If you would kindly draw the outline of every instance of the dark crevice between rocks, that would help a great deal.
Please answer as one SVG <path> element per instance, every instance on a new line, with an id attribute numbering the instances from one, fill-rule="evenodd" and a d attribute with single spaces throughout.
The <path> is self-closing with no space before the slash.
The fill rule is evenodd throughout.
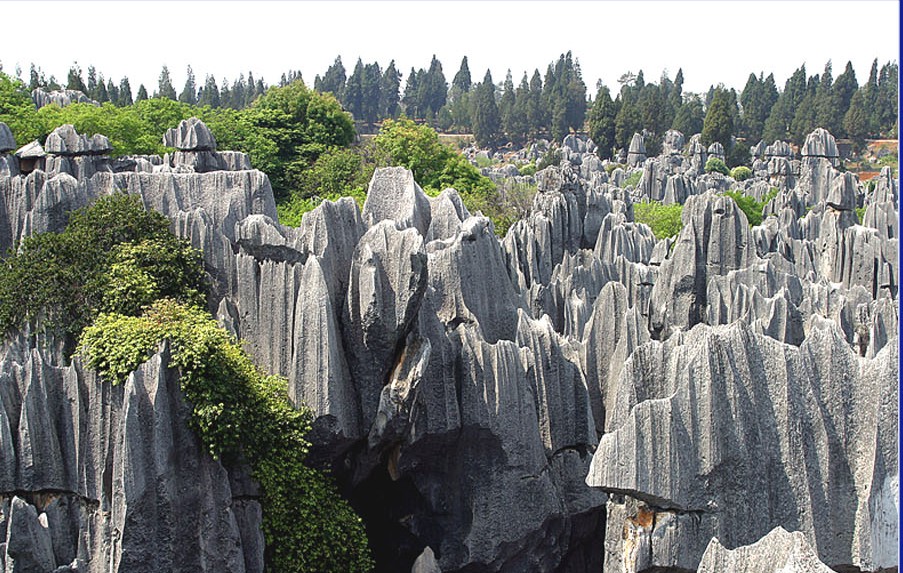
<path id="1" fill-rule="evenodd" d="M 375 564 L 374 573 L 392 573 L 410 571 L 414 562 L 427 545 L 431 546 L 437 558 L 441 557 L 440 550 L 444 532 L 434 520 L 425 520 L 417 517 L 432 514 L 425 501 L 409 476 L 402 476 L 395 480 L 390 476 L 387 458 L 352 490 L 347 491 L 347 497 L 354 509 L 363 519 Z M 411 533 L 413 528 L 418 534 Z"/>
<path id="2" fill-rule="evenodd" d="M 18 490 L 0 492 L 0 498 L 7 498 L 18 497 L 36 508 L 39 513 L 44 512 L 47 507 L 54 501 L 62 497 L 68 497 L 75 498 L 87 507 L 91 509 L 97 509 L 100 504 L 99 500 L 87 498 L 75 492 L 59 489 L 43 489 L 34 491 Z"/>

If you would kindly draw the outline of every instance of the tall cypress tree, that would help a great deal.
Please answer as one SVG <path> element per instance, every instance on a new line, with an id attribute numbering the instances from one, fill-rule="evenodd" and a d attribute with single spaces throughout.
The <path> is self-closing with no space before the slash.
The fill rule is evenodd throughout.
<path id="1" fill-rule="evenodd" d="M 217 109 L 221 105 L 220 92 L 215 79 L 212 75 L 206 75 L 205 82 L 198 101 L 198 105 L 203 106 L 209 106 Z"/>
<path id="2" fill-rule="evenodd" d="M 129 106 L 133 104 L 132 90 L 128 78 L 124 76 L 121 80 L 119 86 L 119 95 L 118 104 L 120 107 Z"/>
<path id="3" fill-rule="evenodd" d="M 183 103 L 194 105 L 197 103 L 197 90 L 195 76 L 191 66 L 189 65 L 186 72 L 186 82 L 179 96 L 178 100 Z"/>
<path id="4" fill-rule="evenodd" d="M 462 93 L 466 93 L 470 91 L 472 86 L 471 75 L 469 69 L 467 56 L 464 56 L 461 63 L 459 70 L 453 78 L 452 86 L 458 89 Z"/>
<path id="5" fill-rule="evenodd" d="M 158 81 L 158 90 L 156 96 L 160 98 L 175 100 L 177 99 L 176 93 L 171 80 L 170 73 L 167 66 L 165 64 L 162 68 Z"/>
<path id="6" fill-rule="evenodd" d="M 603 84 L 599 84 L 599 88 L 594 103 L 588 114 L 589 136 L 597 146 L 597 155 L 603 159 L 611 158 L 615 143 L 615 120 L 617 113 L 617 106 L 611 97 L 609 88 Z"/>
<path id="7" fill-rule="evenodd" d="M 482 82 L 476 88 L 475 98 L 472 104 L 472 123 L 474 139 L 480 147 L 494 147 L 500 138 L 501 124 L 500 114 L 495 99 L 495 86 L 488 68 Z"/>
<path id="8" fill-rule="evenodd" d="M 380 90 L 381 103 L 380 106 L 380 116 L 394 119 L 398 114 L 399 101 L 400 97 L 399 93 L 400 87 L 401 75 L 396 69 L 394 60 L 392 60 L 384 72 L 381 79 Z"/>
<path id="9" fill-rule="evenodd" d="M 729 90 L 720 85 L 713 90 L 712 99 L 705 116 L 702 133 L 702 143 L 707 146 L 719 141 L 727 152 L 731 146 L 731 137 L 734 131 L 734 114 L 732 109 L 732 100 Z"/>

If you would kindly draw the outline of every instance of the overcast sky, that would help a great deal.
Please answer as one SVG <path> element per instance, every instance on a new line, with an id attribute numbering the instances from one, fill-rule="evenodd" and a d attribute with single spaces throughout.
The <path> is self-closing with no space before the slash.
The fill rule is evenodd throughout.
<path id="1" fill-rule="evenodd" d="M 8 74 L 19 64 L 26 79 L 31 61 L 63 82 L 73 60 L 86 70 L 89 64 L 116 82 L 126 74 L 135 92 L 141 82 L 153 93 L 162 64 L 169 66 L 177 92 L 184 86 L 186 65 L 192 66 L 200 84 L 207 73 L 230 81 L 248 70 L 274 84 L 287 69 L 299 69 L 309 86 L 340 54 L 349 75 L 358 57 L 385 67 L 392 58 L 406 78 L 411 67 L 427 68 L 433 53 L 438 57 L 450 82 L 466 54 L 474 81 L 480 81 L 488 67 L 498 83 L 510 67 L 516 84 L 525 71 L 541 70 L 568 49 L 579 60 L 589 92 L 594 96 L 597 79 L 617 91 L 617 79 L 625 72 L 643 70 L 647 81 L 656 81 L 665 70 L 671 78 L 683 67 L 686 91 L 702 92 L 715 82 L 742 89 L 750 72 L 773 72 L 780 89 L 792 71 L 805 62 L 808 74 L 820 73 L 828 59 L 832 60 L 835 78 L 851 60 L 860 83 L 866 81 L 872 60 L 897 61 L 899 50 L 899 3 L 895 1 L 658 1 L 624 2 L 478 1 L 186 2 L 67 2 L 1 2 L 0 61 Z"/>

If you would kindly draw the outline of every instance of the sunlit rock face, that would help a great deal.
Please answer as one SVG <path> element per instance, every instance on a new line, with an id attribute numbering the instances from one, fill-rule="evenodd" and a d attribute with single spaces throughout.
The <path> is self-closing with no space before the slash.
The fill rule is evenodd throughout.
<path id="1" fill-rule="evenodd" d="M 279 224 L 269 180 L 241 154 L 219 150 L 204 123 L 190 119 L 167 133 L 171 155 L 110 159 L 103 139 L 63 130 L 43 144 L 44 166 L 22 175 L 14 143 L 0 124 L 0 246 L 4 251 L 27 235 L 64 228 L 68 212 L 109 193 L 128 192 L 171 219 L 172 229 L 202 251 L 213 289 L 208 308 L 265 370 L 288 378 L 290 399 L 315 411 L 311 461 L 329 466 L 365 521 L 380 571 L 640 571 L 652 568 L 759 571 L 763 550 L 794 570 L 818 570 L 819 564 L 873 571 L 897 565 L 898 182 L 888 169 L 869 193 L 854 176 L 837 171 L 828 132 L 811 134 L 800 160 L 785 143 L 756 146 L 757 168 L 742 189 L 760 199 L 777 186 L 761 225 L 751 227 L 745 213 L 724 192 L 738 182 L 703 172 L 706 159 L 725 152 L 673 131 L 658 157 L 647 157 L 642 135 L 635 135 L 622 167 L 607 172 L 591 141 L 572 135 L 562 143 L 562 163 L 539 172 L 531 211 L 499 238 L 490 219 L 468 209 L 454 189 L 429 198 L 405 168 L 376 170 L 362 211 L 351 199 L 322 203 L 293 228 Z M 77 565 L 79 571 L 132 571 L 139 554 L 167 570 L 260 571 L 264 552 L 256 490 L 202 453 L 185 424 L 185 412 L 165 347 L 125 384 L 112 389 L 76 363 L 67 367 L 35 338 L 20 338 L 5 347 L 0 377 L 0 445 L 0 507 L 6 569 Z M 650 199 L 683 206 L 681 231 L 661 239 L 635 218 L 634 203 Z M 623 182 L 635 172 L 640 182 L 628 188 Z M 865 207 L 861 225 L 854 209 Z"/>

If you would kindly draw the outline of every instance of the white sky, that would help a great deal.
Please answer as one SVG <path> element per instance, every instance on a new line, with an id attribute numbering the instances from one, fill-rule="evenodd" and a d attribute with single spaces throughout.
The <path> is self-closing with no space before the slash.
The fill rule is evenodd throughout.
<path id="1" fill-rule="evenodd" d="M 715 82 L 742 89 L 750 72 L 774 72 L 779 90 L 796 67 L 805 62 L 809 75 L 821 72 L 827 60 L 832 59 L 835 78 L 851 60 L 861 85 L 867 78 L 872 60 L 897 61 L 899 50 L 899 3 L 895 1 L 633 1 L 407 1 L 147 2 L 72 1 L 0 2 L 0 61 L 8 74 L 19 64 L 26 79 L 31 61 L 63 83 L 73 60 L 85 70 L 91 64 L 116 83 L 126 74 L 135 93 L 142 82 L 153 93 L 162 64 L 169 67 L 177 92 L 184 86 L 186 65 L 191 64 L 200 84 L 207 73 L 230 81 L 248 70 L 274 84 L 287 69 L 299 69 L 309 86 L 340 54 L 349 75 L 358 57 L 385 67 L 393 57 L 405 80 L 411 67 L 425 68 L 436 53 L 450 82 L 466 54 L 474 81 L 480 81 L 488 67 L 497 83 L 511 67 L 515 82 L 537 67 L 543 75 L 548 64 L 568 49 L 578 58 L 589 93 L 594 96 L 597 78 L 616 91 L 621 73 L 643 69 L 647 81 L 657 81 L 664 69 L 671 78 L 683 67 L 686 91 L 702 92 Z"/>

